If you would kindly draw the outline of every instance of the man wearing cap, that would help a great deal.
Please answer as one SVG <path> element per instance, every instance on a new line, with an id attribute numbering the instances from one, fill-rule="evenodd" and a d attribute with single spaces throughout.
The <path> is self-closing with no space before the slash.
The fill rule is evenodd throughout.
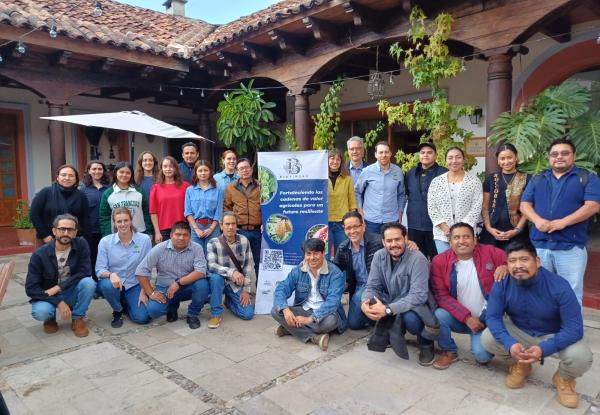
<path id="1" fill-rule="evenodd" d="M 407 218 L 409 239 L 415 242 L 423 254 L 431 260 L 437 253 L 433 237 L 433 225 L 428 213 L 427 202 L 427 195 L 432 179 L 448 171 L 446 168 L 439 165 L 436 162 L 437 151 L 435 145 L 431 142 L 425 142 L 418 145 L 419 159 L 419 164 L 415 167 L 408 171 L 405 177 L 405 191 L 407 199 Z"/>

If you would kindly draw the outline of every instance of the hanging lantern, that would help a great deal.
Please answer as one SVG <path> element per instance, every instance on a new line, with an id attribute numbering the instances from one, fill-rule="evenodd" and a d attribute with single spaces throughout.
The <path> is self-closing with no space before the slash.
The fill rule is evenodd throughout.
<path id="1" fill-rule="evenodd" d="M 370 74 L 368 84 L 368 94 L 372 100 L 375 99 L 379 99 L 384 96 L 385 88 L 385 82 L 382 75 L 379 71 L 378 68 L 379 50 L 379 46 L 377 46 L 376 53 L 376 64 L 375 73 Z"/>

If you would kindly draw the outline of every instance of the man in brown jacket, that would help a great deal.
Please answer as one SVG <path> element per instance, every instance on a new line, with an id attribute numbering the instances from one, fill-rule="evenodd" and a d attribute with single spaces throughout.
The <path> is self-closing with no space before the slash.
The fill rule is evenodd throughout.
<path id="1" fill-rule="evenodd" d="M 260 260 L 261 228 L 262 222 L 260 204 L 260 192 L 259 183 L 252 176 L 253 171 L 249 160 L 245 158 L 239 158 L 236 167 L 239 179 L 232 182 L 226 187 L 224 201 L 224 211 L 230 211 L 234 212 L 237 218 L 238 226 L 238 233 L 242 234 L 249 240 L 255 264 L 255 270 L 257 277 Z"/>

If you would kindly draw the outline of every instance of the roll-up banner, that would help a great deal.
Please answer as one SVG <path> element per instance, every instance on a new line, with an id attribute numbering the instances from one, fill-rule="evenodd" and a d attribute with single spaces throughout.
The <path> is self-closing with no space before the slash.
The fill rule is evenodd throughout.
<path id="1" fill-rule="evenodd" d="M 327 247 L 328 228 L 328 160 L 327 151 L 316 151 L 282 152 L 258 152 L 258 177 L 261 188 L 261 207 L 263 227 L 260 264 L 255 307 L 256 314 L 269 314 L 273 305 L 273 293 L 278 283 L 287 277 L 289 272 L 303 260 L 302 244 L 306 239 L 315 237 L 324 240 Z"/>

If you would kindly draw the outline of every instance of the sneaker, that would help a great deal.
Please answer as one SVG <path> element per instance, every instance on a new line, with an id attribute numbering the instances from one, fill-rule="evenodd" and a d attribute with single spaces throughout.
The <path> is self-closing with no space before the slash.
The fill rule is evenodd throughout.
<path id="1" fill-rule="evenodd" d="M 169 322 L 174 322 L 178 320 L 178 314 L 177 310 L 173 310 L 175 311 L 168 311 L 166 317 L 166 321 Z"/>
<path id="2" fill-rule="evenodd" d="M 113 319 L 111 322 L 111 327 L 114 328 L 118 328 L 122 327 L 123 323 L 122 312 L 119 312 L 113 311 L 112 316 L 113 314 Z"/>
<path id="3" fill-rule="evenodd" d="M 315 335 L 311 338 L 311 340 L 314 344 L 318 345 L 321 350 L 323 351 L 327 351 L 328 347 L 329 340 L 329 336 L 328 332 L 323 334 L 319 334 Z"/>
<path id="4" fill-rule="evenodd" d="M 196 329 L 200 328 L 201 324 L 200 319 L 199 321 L 198 317 L 192 317 L 188 316 L 186 320 L 188 325 L 190 329 Z"/>
<path id="5" fill-rule="evenodd" d="M 50 334 L 54 333 L 58 331 L 59 327 L 55 318 L 51 319 L 43 322 L 43 329 L 46 334 Z"/>
<path id="6" fill-rule="evenodd" d="M 433 367 L 437 369 L 442 370 L 446 369 L 452 364 L 458 361 L 458 354 L 455 352 L 447 351 L 443 351 L 439 357 L 433 362 Z"/>
<path id="7" fill-rule="evenodd" d="M 86 323 L 83 317 L 81 317 L 74 320 L 72 320 L 72 329 L 76 337 L 85 337 L 89 335 L 89 331 L 87 327 Z"/>
<path id="8" fill-rule="evenodd" d="M 291 334 L 284 326 L 280 325 L 279 325 L 276 330 L 276 335 L 279 337 L 283 337 Z"/>
<path id="9" fill-rule="evenodd" d="M 426 344 L 424 345 L 419 345 L 419 364 L 423 366 L 428 366 L 432 365 L 435 359 L 434 348 L 433 344 Z"/>
<path id="10" fill-rule="evenodd" d="M 505 381 L 505 385 L 509 388 L 514 389 L 518 389 L 523 387 L 528 376 L 532 369 L 532 364 L 518 363 L 518 362 L 509 366 L 508 373 Z"/>
<path id="11" fill-rule="evenodd" d="M 215 329 L 219 327 L 222 320 L 222 317 L 220 316 L 211 316 L 211 317 L 208 322 L 208 328 L 211 329 Z"/>
<path id="12" fill-rule="evenodd" d="M 577 408 L 578 404 L 578 396 L 575 389 L 576 385 L 575 379 L 566 379 L 560 376 L 558 370 L 553 376 L 552 380 L 557 390 L 557 401 L 562 405 L 568 408 Z"/>

